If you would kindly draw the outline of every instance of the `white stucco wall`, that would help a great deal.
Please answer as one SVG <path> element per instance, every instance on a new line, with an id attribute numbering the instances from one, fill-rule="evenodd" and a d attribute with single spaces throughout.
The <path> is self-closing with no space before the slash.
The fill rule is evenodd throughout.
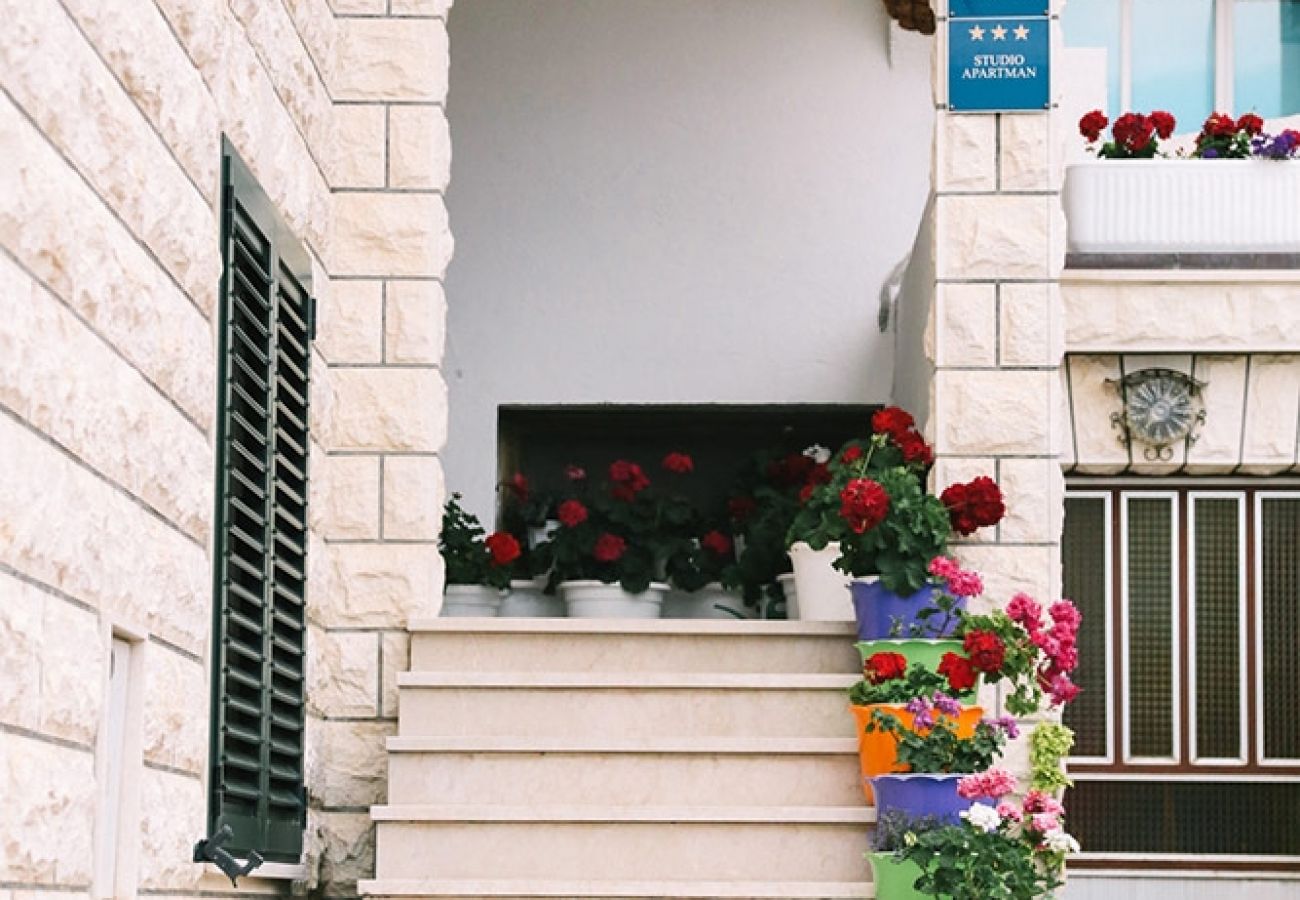
<path id="1" fill-rule="evenodd" d="M 457 232 L 457 253 L 448 275 L 449 330 L 446 371 L 451 393 L 451 440 L 445 458 L 449 489 L 464 491 L 477 512 L 490 515 L 495 471 L 497 406 L 515 403 L 771 403 L 884 401 L 890 394 L 893 338 L 877 328 L 880 287 L 911 247 L 928 191 L 932 120 L 929 39 L 890 28 L 880 3 L 844 0 L 478 0 L 455 7 L 450 20 L 453 52 L 449 113 L 456 146 L 448 204 Z"/>

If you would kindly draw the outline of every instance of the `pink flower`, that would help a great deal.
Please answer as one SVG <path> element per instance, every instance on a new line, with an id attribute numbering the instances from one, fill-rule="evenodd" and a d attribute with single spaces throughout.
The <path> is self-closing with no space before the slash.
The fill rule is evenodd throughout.
<path id="1" fill-rule="evenodd" d="M 977 572 L 962 569 L 955 560 L 942 556 L 936 556 L 930 562 L 928 570 L 931 575 L 943 579 L 946 583 L 948 592 L 957 597 L 976 597 L 983 593 L 982 577 Z"/>
<path id="2" fill-rule="evenodd" d="M 1042 833 L 1054 830 L 1061 827 L 1057 815 L 1049 813 L 1040 813 L 1032 815 L 1030 827 L 1035 831 Z"/>
<path id="3" fill-rule="evenodd" d="M 1067 675 L 1063 673 L 1056 675 L 1051 682 L 1049 691 L 1053 705 L 1063 705 L 1075 699 L 1080 692 L 1080 688 L 1071 681 Z"/>
<path id="4" fill-rule="evenodd" d="M 1032 790 L 1026 796 L 1023 804 L 1026 814 L 1046 813 L 1058 816 L 1063 815 L 1065 811 L 1063 804 L 1052 795 L 1042 791 Z"/>
<path id="5" fill-rule="evenodd" d="M 954 573 L 960 570 L 956 561 L 950 558 L 943 556 L 936 556 L 930 562 L 928 568 L 929 573 L 937 577 L 947 579 Z"/>
<path id="6" fill-rule="evenodd" d="M 1072 636 L 1078 632 L 1082 617 L 1073 603 L 1068 600 L 1061 600 L 1052 604 L 1048 610 L 1054 623 L 1053 630 L 1058 631 L 1063 635 L 1068 634 Z"/>
<path id="7" fill-rule="evenodd" d="M 998 798 L 1014 792 L 1017 786 L 1016 778 L 1007 770 L 995 767 L 982 772 L 965 776 L 958 783 L 958 795 L 966 799 L 985 798 Z"/>
<path id="8" fill-rule="evenodd" d="M 1006 612 L 1012 620 L 1026 628 L 1031 634 L 1041 629 L 1042 608 L 1034 599 L 1023 593 L 1016 593 L 1006 607 Z"/>
<path id="9" fill-rule="evenodd" d="M 1017 822 L 1022 821 L 1023 817 L 1021 810 L 1011 803 L 1007 802 L 1001 802 L 996 808 L 998 815 L 1005 819 Z"/>

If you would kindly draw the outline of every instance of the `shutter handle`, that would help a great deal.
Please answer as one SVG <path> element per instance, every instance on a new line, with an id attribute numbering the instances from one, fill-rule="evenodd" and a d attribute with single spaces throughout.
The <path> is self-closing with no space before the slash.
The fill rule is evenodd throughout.
<path id="1" fill-rule="evenodd" d="M 255 851 L 249 851 L 247 862 L 241 863 L 221 846 L 233 836 L 232 828 L 227 824 L 223 824 L 212 837 L 201 839 L 194 845 L 193 862 L 211 862 L 230 878 L 233 886 L 237 887 L 237 878 L 247 875 L 262 864 L 264 860 L 260 854 Z"/>

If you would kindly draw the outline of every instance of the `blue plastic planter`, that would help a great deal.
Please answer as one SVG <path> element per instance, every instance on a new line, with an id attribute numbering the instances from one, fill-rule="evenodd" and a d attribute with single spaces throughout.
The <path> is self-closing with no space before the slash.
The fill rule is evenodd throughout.
<path id="1" fill-rule="evenodd" d="M 935 605 L 936 587 L 928 584 L 912 595 L 900 596 L 888 590 L 877 580 L 854 579 L 850 586 L 857 624 L 858 638 L 863 641 L 885 639 L 892 637 L 914 637 L 941 638 L 950 636 L 958 622 L 954 615 L 942 630 L 930 631 L 942 622 L 942 617 L 932 616 L 928 621 L 917 617 L 918 612 Z M 955 609 L 965 609 L 965 598 L 957 598 Z M 913 634 L 913 627 L 926 630 L 918 634 Z M 892 633 L 896 624 L 900 626 L 899 634 Z"/>
<path id="2" fill-rule="evenodd" d="M 960 774 L 920 774 L 910 773 L 881 775 L 870 779 L 875 799 L 878 820 L 891 812 L 900 811 L 910 817 L 936 817 L 946 823 L 957 824 L 960 819 L 959 814 L 968 809 L 981 798 L 966 799 L 959 796 L 957 790 L 958 782 L 965 776 Z"/>

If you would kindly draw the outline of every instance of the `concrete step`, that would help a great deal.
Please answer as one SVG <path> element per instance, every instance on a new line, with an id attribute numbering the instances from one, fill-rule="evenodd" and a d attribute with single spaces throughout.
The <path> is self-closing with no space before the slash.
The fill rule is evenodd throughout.
<path id="1" fill-rule="evenodd" d="M 851 738 L 720 739 L 716 738 L 599 739 L 435 737 L 397 737 L 389 739 L 389 795 L 406 804 L 619 804 L 645 806 L 850 806 L 861 801 L 856 741 Z"/>
<path id="2" fill-rule="evenodd" d="M 463 806 L 390 806 L 371 809 L 377 828 L 377 880 L 476 879 L 586 881 L 657 881 L 668 875 L 678 882 L 862 882 L 868 878 L 868 829 L 875 811 L 862 807 L 732 807 L 526 806 L 469 805 Z"/>
<path id="3" fill-rule="evenodd" d="M 411 671 L 543 671 L 556 669 L 556 659 L 563 659 L 565 670 L 622 672 L 847 673 L 857 672 L 861 665 L 853 644 L 855 637 L 852 623 L 759 621 L 524 619 L 452 619 L 417 620 L 411 624 Z"/>
<path id="4" fill-rule="evenodd" d="M 846 692 L 858 676 L 822 674 L 627 673 L 559 672 L 419 672 L 399 673 L 400 704 L 399 733 L 404 736 L 560 737 L 587 738 L 730 737 L 752 739 L 774 737 L 819 738 L 849 738 L 855 735 Z"/>
<path id="5" fill-rule="evenodd" d="M 720 882 L 630 881 L 604 882 L 585 880 L 578 881 L 504 880 L 427 880 L 376 880 L 361 882 L 360 889 L 363 894 L 377 898 L 437 897 L 441 900 L 478 900 L 482 898 L 510 898 L 514 900 L 565 900 L 570 897 L 588 900 L 739 900 L 868 900 L 875 897 L 874 886 L 868 882 L 772 882 L 734 881 Z"/>

